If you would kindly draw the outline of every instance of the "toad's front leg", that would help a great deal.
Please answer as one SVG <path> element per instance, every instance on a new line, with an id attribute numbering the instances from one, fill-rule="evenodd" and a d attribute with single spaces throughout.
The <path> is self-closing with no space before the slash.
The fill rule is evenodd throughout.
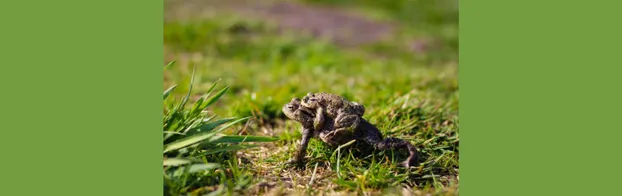
<path id="1" fill-rule="evenodd" d="M 295 163 L 299 165 L 303 163 L 304 163 L 304 158 L 306 155 L 306 151 L 308 147 L 309 142 L 313 135 L 313 129 L 309 127 L 303 127 L 302 138 L 302 139 L 301 143 L 296 152 L 296 154 L 292 162 Z"/>
<path id="2" fill-rule="evenodd" d="M 313 126 L 315 131 L 321 131 L 319 130 L 323 129 L 325 120 L 325 114 L 324 109 L 320 107 L 321 108 L 317 108 L 316 111 L 315 117 L 313 122 Z"/>

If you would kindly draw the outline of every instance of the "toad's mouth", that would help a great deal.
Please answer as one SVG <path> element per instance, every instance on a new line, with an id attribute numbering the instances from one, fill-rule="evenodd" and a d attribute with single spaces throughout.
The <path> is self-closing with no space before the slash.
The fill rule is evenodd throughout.
<path id="1" fill-rule="evenodd" d="M 307 110 L 301 110 L 301 108 L 298 108 L 298 110 L 299 110 L 303 113 L 309 116 L 314 117 L 315 117 L 315 113 L 310 112 Z"/>
<path id="2" fill-rule="evenodd" d="M 300 107 L 300 105 L 298 104 L 296 104 L 292 102 L 285 104 L 283 108 L 283 110 L 289 112 L 293 112 L 299 109 Z"/>

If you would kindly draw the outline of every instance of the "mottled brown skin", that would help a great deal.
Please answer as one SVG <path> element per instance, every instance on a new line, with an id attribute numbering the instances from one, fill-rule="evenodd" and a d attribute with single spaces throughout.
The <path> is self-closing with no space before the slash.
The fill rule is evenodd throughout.
<path id="1" fill-rule="evenodd" d="M 352 140 L 353 138 L 344 142 L 341 140 L 346 140 L 346 138 L 353 133 L 343 132 L 335 133 L 334 123 L 332 118 L 323 118 L 323 123 L 316 131 L 314 122 L 316 121 L 315 115 L 317 114 L 312 110 L 301 105 L 301 100 L 295 97 L 290 103 L 286 104 L 283 108 L 285 115 L 289 118 L 295 120 L 303 125 L 303 128 L 310 129 L 311 137 L 319 139 L 326 143 L 330 146 L 337 146 Z"/>
<path id="2" fill-rule="evenodd" d="M 371 145 L 377 149 L 381 150 L 396 149 L 406 149 L 409 153 L 409 157 L 399 165 L 406 167 L 417 165 L 418 154 L 416 148 L 408 142 L 397 138 L 384 138 L 376 127 L 361 117 L 360 122 L 356 129 L 352 132 L 344 131 L 336 132 L 334 127 L 333 118 L 326 117 L 324 126 L 319 126 L 318 132 L 314 126 L 314 122 L 316 118 L 316 113 L 312 110 L 301 105 L 301 99 L 295 98 L 281 108 L 287 117 L 300 123 L 303 127 L 302 142 L 297 150 L 296 154 L 290 162 L 298 164 L 303 163 L 308 145 L 311 138 L 319 139 L 331 146 L 336 146 L 341 145 L 353 140 L 360 141 L 365 144 Z"/>
<path id="3" fill-rule="evenodd" d="M 325 137 L 331 132 L 330 127 L 331 123 L 327 123 L 329 126 L 322 126 L 323 130 L 316 130 L 314 127 L 315 115 L 314 111 L 307 108 L 301 107 L 301 99 L 295 98 L 288 103 L 283 106 L 282 110 L 287 117 L 300 123 L 303 129 L 302 134 L 302 140 L 300 145 L 295 155 L 290 162 L 299 164 L 303 162 L 310 139 L 313 138 L 319 139 L 326 143 L 330 145 L 335 144 L 340 142 L 338 141 L 330 139 L 333 137 Z M 335 137 L 335 139 L 340 138 L 347 138 L 347 136 L 341 136 L 339 137 Z"/>
<path id="4" fill-rule="evenodd" d="M 355 102 L 351 102 L 340 96 L 332 94 L 320 92 L 321 93 L 309 93 L 305 96 L 303 98 L 301 103 L 302 107 L 310 109 L 315 112 L 314 127 L 315 131 L 319 131 L 325 124 L 324 122 L 327 117 L 334 119 L 333 126 L 334 130 L 334 134 L 339 134 L 344 131 L 352 132 L 358 128 L 365 111 L 364 106 Z"/>

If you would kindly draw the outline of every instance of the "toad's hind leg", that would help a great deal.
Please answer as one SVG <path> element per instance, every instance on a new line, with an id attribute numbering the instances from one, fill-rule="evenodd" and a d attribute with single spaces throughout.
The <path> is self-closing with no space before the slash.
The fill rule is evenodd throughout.
<path id="1" fill-rule="evenodd" d="M 375 134 L 364 136 L 364 140 L 368 143 L 372 145 L 379 150 L 407 150 L 410 156 L 404 161 L 399 164 L 402 166 L 407 167 L 414 166 L 418 165 L 418 153 L 416 149 L 413 145 L 408 142 L 401 139 L 395 138 L 387 138 L 383 139 Z"/>
<path id="2" fill-rule="evenodd" d="M 376 147 L 381 150 L 387 150 L 391 149 L 396 150 L 405 149 L 409 152 L 409 156 L 406 160 L 401 163 L 401 165 L 405 167 L 416 166 L 418 163 L 418 153 L 416 149 L 413 145 L 408 142 L 401 139 L 395 138 L 386 138 L 380 142 L 375 144 Z"/>
<path id="3" fill-rule="evenodd" d="M 335 119 L 334 127 L 338 129 L 344 128 L 352 132 L 358 128 L 361 122 L 361 117 L 356 115 L 345 115 L 339 114 Z"/>

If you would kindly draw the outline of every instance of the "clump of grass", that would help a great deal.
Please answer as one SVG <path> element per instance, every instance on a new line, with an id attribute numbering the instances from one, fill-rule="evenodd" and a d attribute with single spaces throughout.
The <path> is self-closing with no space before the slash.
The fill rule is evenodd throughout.
<path id="1" fill-rule="evenodd" d="M 238 118 L 224 118 L 215 120 L 216 115 L 208 116 L 206 109 L 216 102 L 229 88 L 225 87 L 213 94 L 218 81 L 213 84 L 206 93 L 192 105 L 188 105 L 194 77 L 192 77 L 188 93 L 180 100 L 166 101 L 177 86 L 172 86 L 165 91 L 163 97 L 166 105 L 164 112 L 163 126 L 164 148 L 163 152 L 164 180 L 165 195 L 178 195 L 202 192 L 220 192 L 242 190 L 250 183 L 251 179 L 247 173 L 237 167 L 233 152 L 244 149 L 256 147 L 256 145 L 248 145 L 247 142 L 268 142 L 277 140 L 269 137 L 228 135 L 222 134 L 222 132 L 243 121 L 250 117 Z M 165 68 L 171 66 L 174 62 L 170 62 Z"/>

